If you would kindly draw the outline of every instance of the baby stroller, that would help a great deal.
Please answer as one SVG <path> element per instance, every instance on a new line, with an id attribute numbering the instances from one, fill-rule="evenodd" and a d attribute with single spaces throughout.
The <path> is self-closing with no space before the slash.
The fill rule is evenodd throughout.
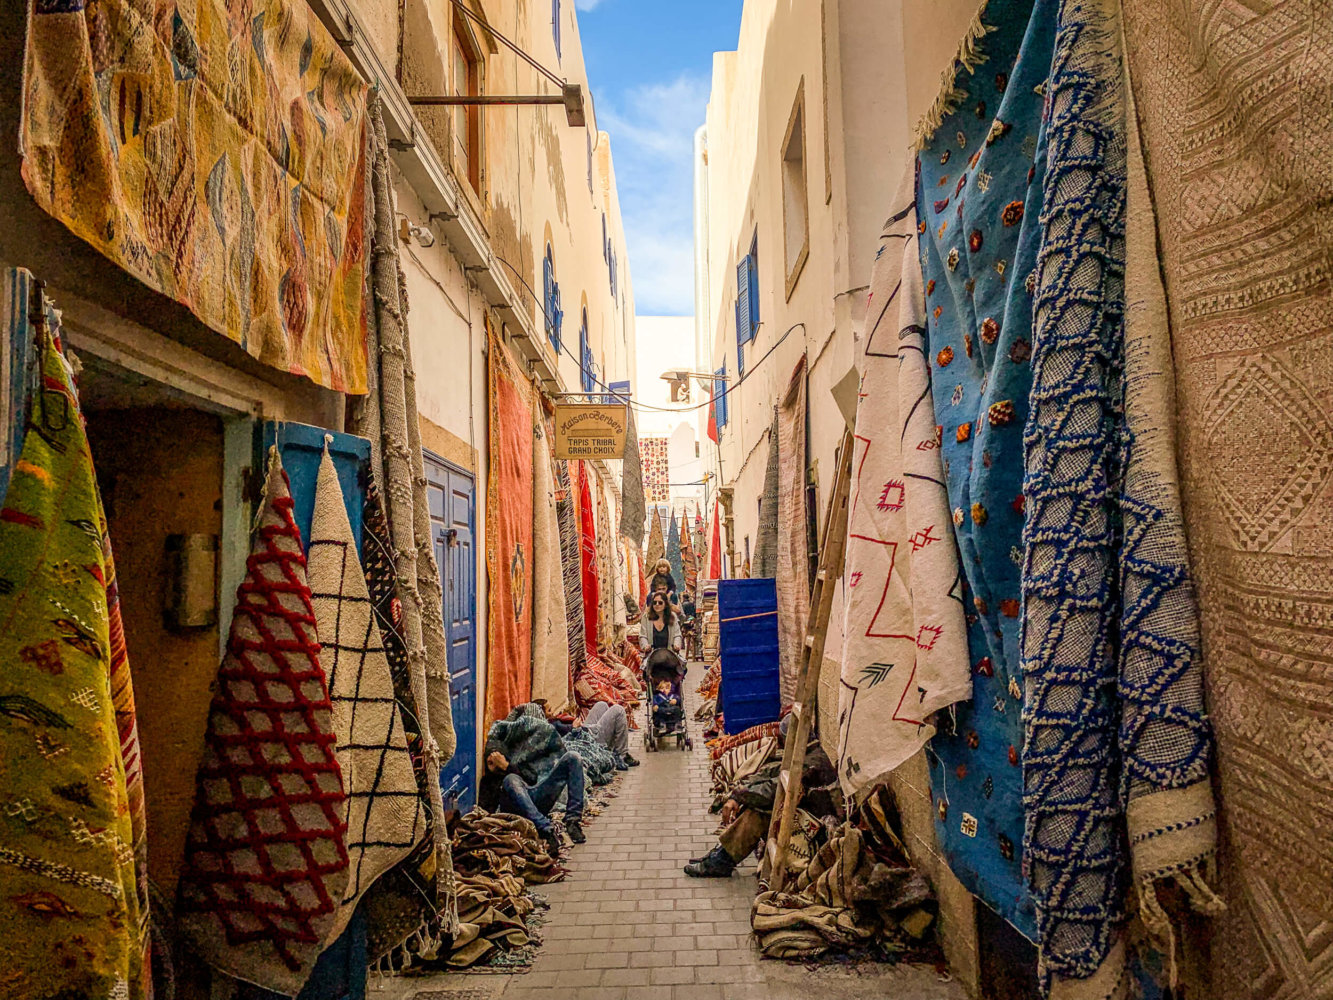
<path id="1" fill-rule="evenodd" d="M 674 737 L 677 749 L 693 750 L 693 742 L 687 730 L 684 715 L 684 696 L 683 685 L 685 674 L 683 663 L 675 653 L 665 650 L 655 650 L 644 658 L 644 678 L 646 686 L 649 719 L 644 734 L 644 745 L 647 752 L 657 751 L 661 743 Z M 658 686 L 664 681 L 670 684 L 670 697 L 677 704 L 669 709 L 656 705 Z"/>

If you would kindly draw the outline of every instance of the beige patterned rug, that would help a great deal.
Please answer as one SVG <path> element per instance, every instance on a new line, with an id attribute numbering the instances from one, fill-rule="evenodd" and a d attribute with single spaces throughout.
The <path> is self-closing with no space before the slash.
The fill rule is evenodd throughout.
<path id="1" fill-rule="evenodd" d="M 1333 3 L 1323 0 L 1258 3 L 1239 0 L 1124 0 L 1127 49 L 1159 227 L 1178 388 L 1180 466 L 1191 552 L 1201 603 L 1209 704 L 1216 731 L 1222 810 L 1222 892 L 1230 910 L 1217 919 L 1212 941 L 1212 979 L 1228 1000 L 1325 1000 L 1333 995 L 1333 773 L 1333 576 Z"/>

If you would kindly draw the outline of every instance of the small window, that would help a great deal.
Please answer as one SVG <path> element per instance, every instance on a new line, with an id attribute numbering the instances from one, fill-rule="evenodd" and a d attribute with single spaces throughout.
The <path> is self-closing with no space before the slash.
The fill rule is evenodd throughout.
<path id="1" fill-rule="evenodd" d="M 458 168 L 476 192 L 481 192 L 481 108 L 477 106 L 455 106 L 453 131 L 456 161 Z M 455 14 L 453 29 L 453 84 L 456 97 L 479 97 L 482 93 L 482 61 L 480 51 L 469 28 L 461 16 Z"/>
<path id="2" fill-rule="evenodd" d="M 728 401 L 726 376 L 727 372 L 726 366 L 724 365 L 715 372 L 713 388 L 714 414 L 717 428 L 721 430 L 728 422 Z"/>
<path id="3" fill-rule="evenodd" d="M 584 393 L 592 393 L 595 383 L 595 364 L 589 341 L 588 317 L 586 308 L 581 311 L 580 344 L 581 387 Z"/>
<path id="4" fill-rule="evenodd" d="M 786 296 L 790 298 L 808 256 L 809 249 L 808 210 L 806 187 L 805 129 L 804 112 L 804 83 L 802 79 L 792 111 L 782 149 L 782 175 L 784 238 L 784 259 L 786 275 Z"/>
<path id="5" fill-rule="evenodd" d="M 561 346 L 561 336 L 562 312 L 560 306 L 560 293 L 558 284 L 555 279 L 555 270 L 552 247 L 548 242 L 543 265 L 544 300 L 543 305 L 545 332 L 558 356 Z"/>
<path id="6" fill-rule="evenodd" d="M 554 43 L 557 59 L 561 58 L 561 17 L 560 0 L 552 0 L 552 26 Z"/>

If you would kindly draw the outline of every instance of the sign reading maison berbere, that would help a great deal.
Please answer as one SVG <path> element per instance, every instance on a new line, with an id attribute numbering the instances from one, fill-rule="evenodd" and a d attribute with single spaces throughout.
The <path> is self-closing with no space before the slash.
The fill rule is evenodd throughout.
<path id="1" fill-rule="evenodd" d="M 576 404 L 561 403 L 555 405 L 555 458 L 560 459 L 589 459 L 618 460 L 623 458 L 626 443 L 628 408 L 624 405 Z"/>

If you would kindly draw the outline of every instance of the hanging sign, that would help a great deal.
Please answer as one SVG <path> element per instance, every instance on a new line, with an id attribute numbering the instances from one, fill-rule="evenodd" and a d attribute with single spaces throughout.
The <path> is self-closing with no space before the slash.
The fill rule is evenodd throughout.
<path id="1" fill-rule="evenodd" d="M 628 409 L 626 405 L 607 405 L 556 403 L 555 408 L 555 458 L 560 459 L 587 459 L 620 460 L 624 455 L 627 433 Z"/>

